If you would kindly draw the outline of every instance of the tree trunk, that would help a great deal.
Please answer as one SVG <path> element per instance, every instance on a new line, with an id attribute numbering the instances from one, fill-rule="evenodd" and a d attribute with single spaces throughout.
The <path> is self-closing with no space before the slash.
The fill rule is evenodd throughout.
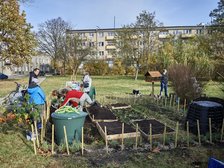
<path id="1" fill-rule="evenodd" d="M 135 79 L 136 81 L 138 77 L 138 74 L 139 68 L 136 68 Z"/>

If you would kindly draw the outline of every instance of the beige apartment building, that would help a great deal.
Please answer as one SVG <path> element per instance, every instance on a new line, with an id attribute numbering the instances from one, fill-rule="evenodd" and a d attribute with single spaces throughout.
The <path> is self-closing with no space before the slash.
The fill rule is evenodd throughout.
<path id="1" fill-rule="evenodd" d="M 78 35 L 84 41 L 82 45 L 84 46 L 88 46 L 93 47 L 96 52 L 94 52 L 96 59 L 103 59 L 109 61 L 113 59 L 113 54 L 115 50 L 116 52 L 116 46 L 114 43 L 114 39 L 116 35 L 116 32 L 122 30 L 122 28 L 115 28 L 117 29 L 112 28 L 108 28 L 104 29 L 97 28 L 95 29 L 87 29 L 71 30 L 67 30 L 67 35 Z M 196 35 L 202 34 L 206 32 L 206 27 L 204 26 L 171 26 L 167 27 L 156 27 L 151 31 L 157 35 L 159 40 L 163 41 L 170 37 L 170 35 L 179 36 L 184 39 L 192 38 Z"/>

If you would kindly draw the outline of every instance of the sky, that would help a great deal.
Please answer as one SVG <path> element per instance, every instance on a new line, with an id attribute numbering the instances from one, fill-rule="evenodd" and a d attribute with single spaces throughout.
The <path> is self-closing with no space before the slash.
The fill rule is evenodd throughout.
<path id="1" fill-rule="evenodd" d="M 156 18 L 159 22 L 162 22 L 164 26 L 193 26 L 202 23 L 208 23 L 212 20 L 209 17 L 209 13 L 218 6 L 217 4 L 219 0 L 29 0 L 29 2 L 21 4 L 21 10 L 25 11 L 27 15 L 27 22 L 31 23 L 34 31 L 38 31 L 38 25 L 45 22 L 45 21 L 60 17 L 64 20 L 68 22 L 72 25 L 73 29 L 79 29 L 114 28 L 114 19 L 115 21 L 115 27 L 118 28 L 128 24 L 136 22 L 136 17 L 144 10 L 151 12 L 155 12 Z"/>

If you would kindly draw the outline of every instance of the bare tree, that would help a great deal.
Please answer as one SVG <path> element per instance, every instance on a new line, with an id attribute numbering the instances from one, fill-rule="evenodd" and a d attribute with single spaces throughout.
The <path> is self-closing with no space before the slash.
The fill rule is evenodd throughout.
<path id="1" fill-rule="evenodd" d="M 74 77 L 76 78 L 79 66 L 87 59 L 90 57 L 91 47 L 89 47 L 89 42 L 84 39 L 77 34 L 70 34 L 69 31 L 67 31 L 66 46 L 67 59 L 68 59 L 67 65 L 68 65 L 71 70 L 72 68 L 73 75 L 73 79 Z"/>
<path id="2" fill-rule="evenodd" d="M 55 70 L 59 67 L 57 66 L 63 66 L 61 65 L 57 65 L 61 62 L 59 61 L 62 60 L 64 69 L 65 71 L 66 57 L 66 30 L 71 28 L 70 24 L 62 19 L 63 18 L 57 17 L 59 18 L 49 20 L 39 25 L 38 34 L 37 32 L 37 37 L 39 44 L 39 50 L 44 53 L 45 53 L 51 57 L 52 59 L 53 66 Z"/>

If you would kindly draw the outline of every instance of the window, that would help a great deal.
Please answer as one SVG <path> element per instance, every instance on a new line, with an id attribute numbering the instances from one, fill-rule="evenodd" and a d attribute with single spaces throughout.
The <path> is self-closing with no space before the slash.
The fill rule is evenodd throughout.
<path id="1" fill-rule="evenodd" d="M 184 34 L 191 34 L 192 30 L 190 29 L 185 29 L 187 30 L 183 30 Z"/>
<path id="2" fill-rule="evenodd" d="M 108 32 L 108 36 L 114 36 L 115 35 L 114 32 Z"/>
<path id="3" fill-rule="evenodd" d="M 86 42 L 82 42 L 82 46 L 86 46 Z"/>
<path id="4" fill-rule="evenodd" d="M 104 37 L 104 32 L 100 32 L 98 33 L 99 37 Z"/>
<path id="5" fill-rule="evenodd" d="M 103 56 L 104 55 L 104 51 L 99 51 L 99 56 Z"/>
<path id="6" fill-rule="evenodd" d="M 197 29 L 196 32 L 198 34 L 202 34 L 202 30 L 201 29 Z"/>
<path id="7" fill-rule="evenodd" d="M 89 42 L 89 46 L 92 47 L 94 46 L 94 42 Z"/>
<path id="8" fill-rule="evenodd" d="M 79 33 L 78 34 L 80 37 L 84 37 L 85 35 L 85 33 Z"/>
<path id="9" fill-rule="evenodd" d="M 99 42 L 98 46 L 99 45 L 100 46 L 104 46 L 104 42 Z"/>
<path id="10" fill-rule="evenodd" d="M 90 37 L 94 37 L 94 33 L 92 32 L 90 32 L 89 35 Z"/>
<path id="11" fill-rule="evenodd" d="M 110 41 L 108 41 L 108 46 L 113 46 L 114 44 L 114 42 Z"/>

